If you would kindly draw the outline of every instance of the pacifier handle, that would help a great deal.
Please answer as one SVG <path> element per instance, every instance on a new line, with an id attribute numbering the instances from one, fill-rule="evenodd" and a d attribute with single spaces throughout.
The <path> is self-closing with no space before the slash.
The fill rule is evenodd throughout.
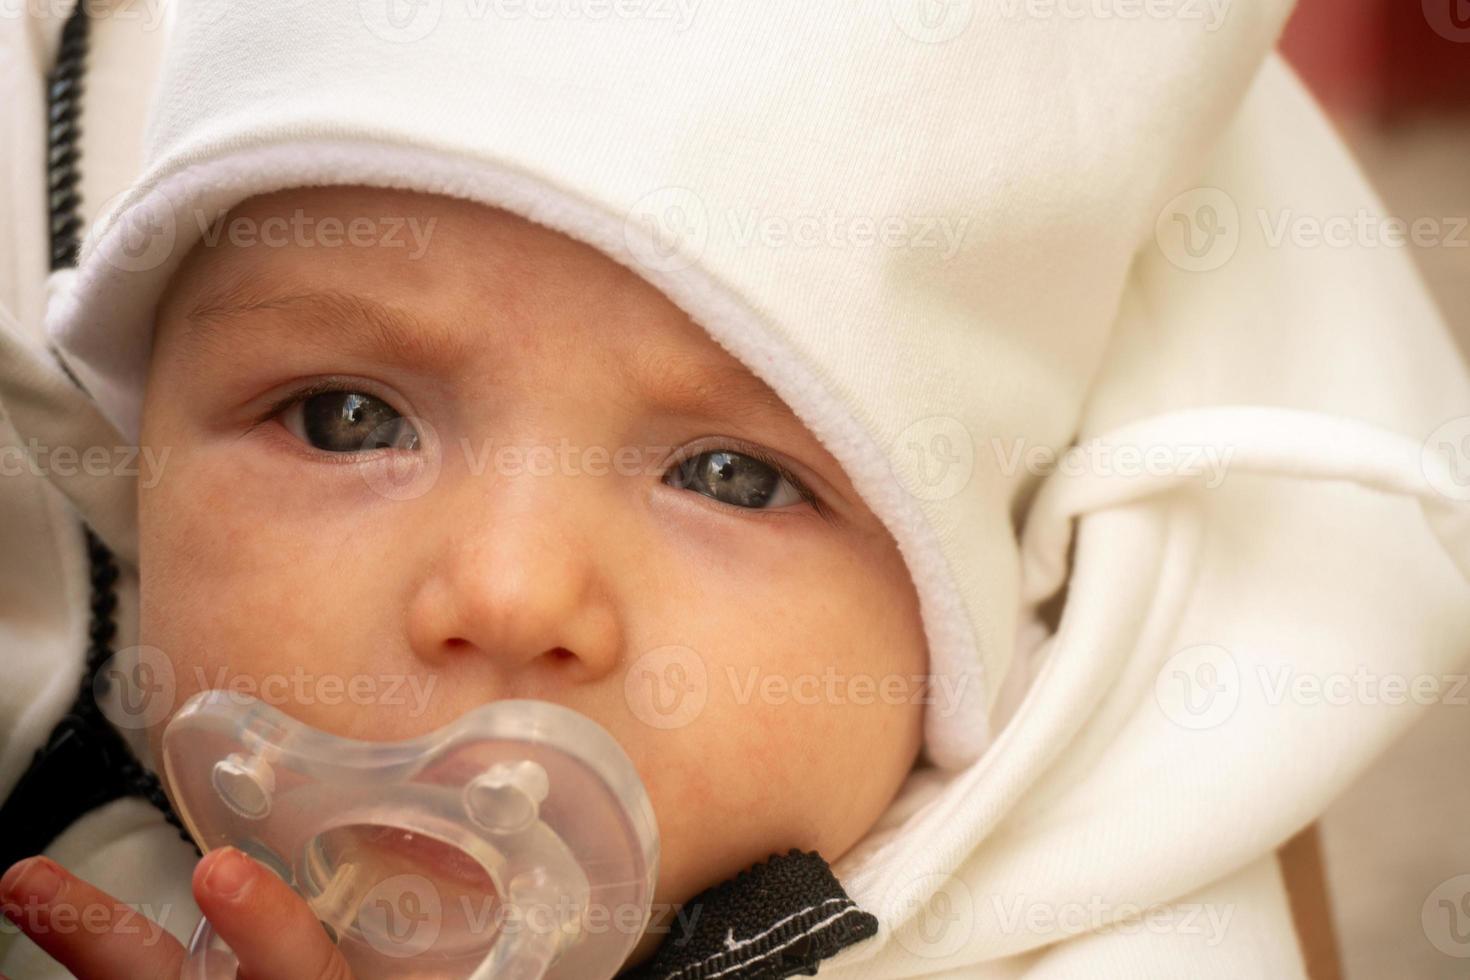
<path id="1" fill-rule="evenodd" d="M 556 957 L 557 945 L 554 935 L 523 932 L 514 937 L 508 937 L 495 945 L 467 980 L 541 980 Z M 180 980 L 235 980 L 239 966 L 238 960 L 219 935 L 207 917 L 201 917 L 190 940 L 187 957 L 180 974 Z"/>

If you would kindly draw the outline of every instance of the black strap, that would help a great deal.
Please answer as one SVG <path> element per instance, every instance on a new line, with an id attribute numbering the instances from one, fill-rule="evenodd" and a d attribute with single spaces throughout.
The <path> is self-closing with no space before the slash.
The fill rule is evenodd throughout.
<path id="1" fill-rule="evenodd" d="M 851 901 L 819 853 L 794 850 L 775 856 L 703 892 L 684 904 L 673 928 L 647 963 L 622 974 L 622 980 L 780 980 L 797 975 L 816 975 L 819 963 L 847 947 L 875 935 L 878 927 L 877 919 Z"/>

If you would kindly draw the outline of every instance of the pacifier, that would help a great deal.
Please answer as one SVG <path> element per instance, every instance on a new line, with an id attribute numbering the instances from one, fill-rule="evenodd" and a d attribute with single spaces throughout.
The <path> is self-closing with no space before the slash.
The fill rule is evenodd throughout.
<path id="1" fill-rule="evenodd" d="M 184 824 L 204 851 L 231 844 L 270 868 L 307 901 L 359 979 L 428 977 L 479 980 L 606 980 L 618 972 L 647 925 L 660 853 L 652 806 L 630 760 L 612 736 L 590 719 L 563 706 L 528 699 L 487 703 L 431 733 L 395 743 L 346 739 L 312 728 L 258 699 L 217 689 L 192 696 L 166 727 L 161 748 L 165 773 Z M 235 978 L 238 961 L 204 918 L 192 937 L 181 980 Z"/>

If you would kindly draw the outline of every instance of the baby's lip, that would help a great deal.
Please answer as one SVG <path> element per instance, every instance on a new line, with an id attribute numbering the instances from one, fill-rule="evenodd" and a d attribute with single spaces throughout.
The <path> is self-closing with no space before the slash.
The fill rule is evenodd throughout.
<path id="1" fill-rule="evenodd" d="M 427 873 L 435 879 L 454 883 L 482 892 L 495 893 L 494 884 L 487 871 L 476 860 L 459 848 L 433 837 L 389 826 L 360 829 L 359 840 L 367 849 L 390 853 L 396 859 L 395 863 L 409 862 L 418 870 Z"/>

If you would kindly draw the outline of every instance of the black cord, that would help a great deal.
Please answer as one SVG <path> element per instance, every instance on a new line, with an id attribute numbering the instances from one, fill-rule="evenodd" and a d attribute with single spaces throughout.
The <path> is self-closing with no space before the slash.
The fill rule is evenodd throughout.
<path id="1" fill-rule="evenodd" d="M 80 115 L 90 29 L 84 3 L 79 2 L 63 27 L 57 60 L 48 78 L 48 184 L 50 225 L 51 271 L 76 265 L 83 223 L 80 214 Z"/>
<path id="2" fill-rule="evenodd" d="M 52 271 L 76 265 L 83 222 L 80 215 L 81 107 L 90 34 L 87 4 L 79 2 L 63 27 L 57 61 L 48 78 L 48 169 L 50 264 Z M 86 668 L 76 703 L 58 730 L 90 732 L 95 740 L 107 743 L 105 755 L 113 767 L 123 795 L 141 795 L 162 814 L 196 850 L 200 851 L 167 798 L 158 778 L 134 757 L 103 715 L 96 701 L 97 692 L 105 692 L 110 681 L 103 677 L 99 688 L 99 670 L 113 655 L 112 643 L 116 635 L 115 611 L 118 603 L 115 585 L 119 573 L 114 555 L 89 526 L 82 522 L 90 566 L 91 610 Z M 54 733 L 49 745 L 58 742 Z"/>
<path id="3" fill-rule="evenodd" d="M 113 655 L 112 642 L 116 634 L 115 614 L 117 603 L 115 585 L 119 571 L 113 554 L 89 526 L 83 523 L 91 571 L 91 617 L 89 625 L 89 646 L 81 689 L 72 712 L 98 728 L 108 724 L 96 700 L 98 694 L 107 692 L 111 682 L 100 670 Z M 170 803 L 157 776 L 145 767 L 125 748 L 116 758 L 116 767 L 126 795 L 140 795 L 162 812 L 166 820 L 178 829 L 180 837 L 200 851 Z"/>

